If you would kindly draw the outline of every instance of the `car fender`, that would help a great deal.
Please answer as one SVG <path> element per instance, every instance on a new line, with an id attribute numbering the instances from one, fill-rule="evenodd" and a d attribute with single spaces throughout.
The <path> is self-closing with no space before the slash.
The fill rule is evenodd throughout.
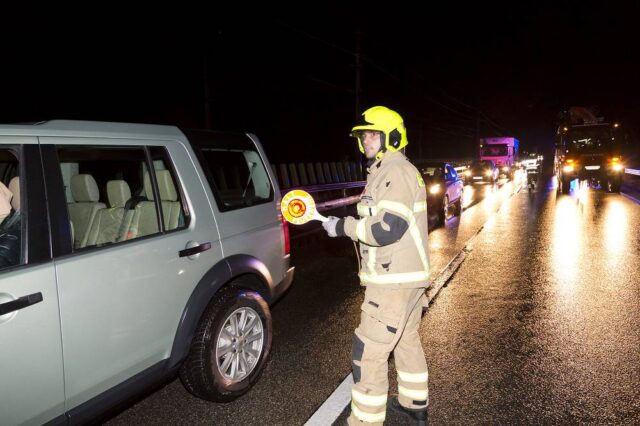
<path id="1" fill-rule="evenodd" d="M 188 354 L 195 331 L 205 310 L 218 291 L 228 283 L 240 276 L 250 274 L 258 278 L 249 282 L 249 287 L 261 293 L 266 299 L 270 299 L 270 290 L 272 286 L 272 279 L 267 267 L 258 259 L 250 255 L 238 254 L 220 261 L 208 270 L 195 287 L 181 315 L 174 340 L 168 365 L 169 369 L 176 367 Z"/>

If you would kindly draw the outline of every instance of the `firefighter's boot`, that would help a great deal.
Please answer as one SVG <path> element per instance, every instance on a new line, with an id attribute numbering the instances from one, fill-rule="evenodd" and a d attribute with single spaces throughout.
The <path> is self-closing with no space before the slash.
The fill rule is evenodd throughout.
<path id="1" fill-rule="evenodd" d="M 393 411 L 411 419 L 416 424 L 422 426 L 428 426 L 428 413 L 427 409 L 411 409 L 403 407 L 400 403 L 397 396 L 392 396 L 390 400 L 389 406 Z"/>

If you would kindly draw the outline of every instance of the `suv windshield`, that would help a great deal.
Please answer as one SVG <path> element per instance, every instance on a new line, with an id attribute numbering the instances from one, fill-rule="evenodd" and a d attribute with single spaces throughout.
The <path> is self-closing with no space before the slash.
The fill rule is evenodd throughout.
<path id="1" fill-rule="evenodd" d="M 609 151 L 613 148 L 614 144 L 610 126 L 590 126 L 586 127 L 573 127 L 567 135 L 566 144 L 566 148 L 567 152 L 578 153 L 604 152 Z"/>
<path id="2" fill-rule="evenodd" d="M 481 156 L 504 156 L 508 155 L 508 146 L 505 144 L 492 144 L 490 145 L 486 145 L 481 148 Z"/>

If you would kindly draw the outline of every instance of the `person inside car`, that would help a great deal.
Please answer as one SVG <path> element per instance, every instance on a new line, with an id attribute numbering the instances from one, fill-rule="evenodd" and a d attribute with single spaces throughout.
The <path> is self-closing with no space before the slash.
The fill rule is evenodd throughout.
<path id="1" fill-rule="evenodd" d="M 16 265 L 20 263 L 21 233 L 21 225 L 20 212 L 12 208 L 11 202 L 13 195 L 11 191 L 0 181 L 0 220 L 3 220 L 0 224 L 0 268 Z"/>

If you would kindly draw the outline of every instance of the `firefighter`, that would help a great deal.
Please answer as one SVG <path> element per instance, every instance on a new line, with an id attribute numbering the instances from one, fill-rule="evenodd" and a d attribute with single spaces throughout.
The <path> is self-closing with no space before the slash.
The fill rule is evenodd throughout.
<path id="1" fill-rule="evenodd" d="M 429 262 L 427 248 L 427 225 L 426 192 L 421 174 L 406 158 L 402 150 L 408 143 L 403 118 L 394 111 L 382 106 L 376 106 L 364 111 L 362 122 L 353 127 L 351 135 L 357 138 L 359 148 L 369 161 L 367 183 L 357 206 L 359 218 L 350 217 L 340 218 L 331 216 L 323 225 L 330 237 L 347 236 L 358 242 L 362 261 L 359 276 L 361 285 L 366 287 L 360 322 L 354 333 L 352 348 L 352 369 L 354 384 L 352 388 L 351 413 L 347 423 L 351 425 L 382 425 L 385 419 L 387 406 L 421 424 L 426 424 L 428 400 L 428 372 L 418 330 L 426 300 L 424 293 L 429 274 Z M 388 358 L 393 351 L 398 383 L 398 395 L 388 400 Z"/>

